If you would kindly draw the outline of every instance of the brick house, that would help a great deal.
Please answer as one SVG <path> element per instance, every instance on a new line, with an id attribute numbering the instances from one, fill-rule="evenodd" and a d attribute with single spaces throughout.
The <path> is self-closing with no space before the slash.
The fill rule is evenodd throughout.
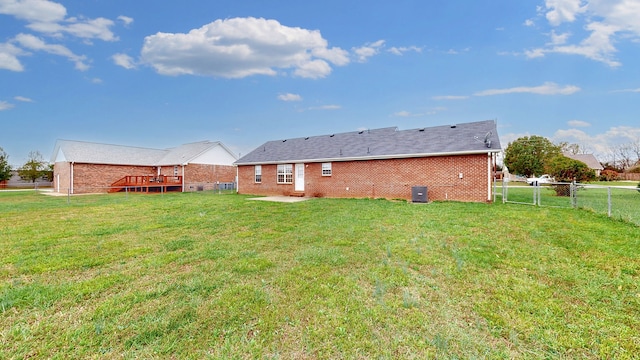
<path id="1" fill-rule="evenodd" d="M 77 141 L 65 140 L 57 140 L 51 160 L 54 165 L 53 190 L 57 192 L 84 193 L 109 192 L 126 190 L 137 191 L 192 191 L 213 189 L 219 183 L 235 182 L 236 170 L 233 163 L 238 157 L 220 142 L 205 141 L 186 144 L 174 148 L 162 149 L 155 149 Z"/>
<path id="2" fill-rule="evenodd" d="M 601 172 L 604 168 L 602 165 L 593 154 L 572 154 L 567 152 L 563 154 L 564 156 L 584 163 L 591 169 L 593 170 L 596 177 L 599 177 Z"/>
<path id="3" fill-rule="evenodd" d="M 481 121 L 448 126 L 441 126 L 401 131 L 394 127 L 292 139 L 269 141 L 236 161 L 238 176 L 238 192 L 244 194 L 352 198 L 380 198 L 416 200 L 416 191 L 426 190 L 426 200 L 446 200 L 488 202 L 492 200 L 493 172 L 497 155 L 501 150 L 495 121 Z"/>

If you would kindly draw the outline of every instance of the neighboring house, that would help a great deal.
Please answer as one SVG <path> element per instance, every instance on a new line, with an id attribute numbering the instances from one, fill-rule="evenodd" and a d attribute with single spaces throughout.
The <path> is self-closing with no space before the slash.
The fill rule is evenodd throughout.
<path id="1" fill-rule="evenodd" d="M 601 172 L 605 168 L 601 164 L 593 154 L 579 154 L 563 153 L 564 156 L 584 163 L 591 169 L 594 170 L 596 177 L 599 177 Z"/>
<path id="2" fill-rule="evenodd" d="M 441 126 L 401 131 L 394 127 L 309 137 L 269 141 L 236 161 L 238 176 L 238 192 L 244 194 L 267 195 L 284 195 L 345 198 L 381 198 L 414 200 L 426 186 L 426 201 L 437 200 L 447 200 L 487 202 L 492 200 L 493 173 L 497 155 L 501 150 L 495 121 L 482 121 L 448 126 Z"/>
<path id="3" fill-rule="evenodd" d="M 233 163 L 238 157 L 220 142 L 201 141 L 167 149 L 155 149 L 67 140 L 57 140 L 51 160 L 54 164 L 53 191 L 67 193 L 88 193 L 129 190 L 136 191 L 191 191 L 212 189 L 219 183 L 234 182 L 236 173 Z"/>

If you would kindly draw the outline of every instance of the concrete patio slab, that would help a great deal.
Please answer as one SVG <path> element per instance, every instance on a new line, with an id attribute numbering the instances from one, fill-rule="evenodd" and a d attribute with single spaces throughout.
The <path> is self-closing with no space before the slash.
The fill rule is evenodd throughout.
<path id="1" fill-rule="evenodd" d="M 268 197 L 263 197 L 249 198 L 248 200 L 270 201 L 275 202 L 279 202 L 292 203 L 304 201 L 311 199 L 312 198 L 306 197 L 301 197 L 281 196 L 266 196 Z"/>

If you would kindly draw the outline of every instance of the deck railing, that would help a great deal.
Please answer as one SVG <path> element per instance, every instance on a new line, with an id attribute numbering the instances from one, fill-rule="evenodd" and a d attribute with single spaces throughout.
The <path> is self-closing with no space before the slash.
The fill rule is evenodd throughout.
<path id="1" fill-rule="evenodd" d="M 168 187 L 176 187 L 182 185 L 182 176 L 151 175 L 128 175 L 111 184 L 111 192 L 115 192 L 130 188 L 135 191 L 148 191 L 149 188 L 164 189 Z"/>

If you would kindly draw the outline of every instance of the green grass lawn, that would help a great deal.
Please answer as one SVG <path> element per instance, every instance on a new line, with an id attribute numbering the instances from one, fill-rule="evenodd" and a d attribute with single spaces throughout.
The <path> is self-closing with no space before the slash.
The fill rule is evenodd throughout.
<path id="1" fill-rule="evenodd" d="M 614 359 L 635 358 L 640 354 L 640 227 L 587 211 L 503 204 L 440 202 L 426 204 L 360 199 L 314 199 L 299 203 L 278 203 L 247 200 L 247 196 L 203 193 L 170 193 L 162 195 L 116 194 L 62 198 L 24 192 L 0 194 L 0 359 L 46 358 L 307 359 L 336 358 L 386 359 L 463 358 L 601 358 Z"/>

